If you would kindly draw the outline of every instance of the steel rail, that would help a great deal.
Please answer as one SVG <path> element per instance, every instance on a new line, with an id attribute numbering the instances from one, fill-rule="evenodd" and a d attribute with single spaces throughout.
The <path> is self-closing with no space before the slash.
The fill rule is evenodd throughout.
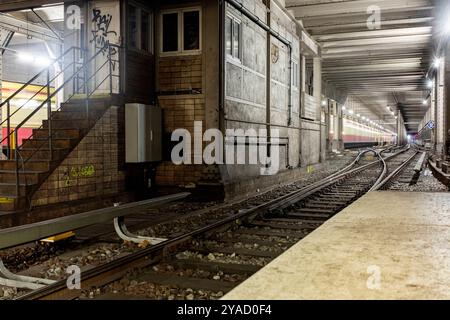
<path id="1" fill-rule="evenodd" d="M 155 263 L 159 261 L 173 249 L 187 243 L 193 238 L 199 236 L 243 219 L 249 220 L 257 215 L 266 211 L 272 206 L 282 204 L 299 194 L 303 194 L 310 192 L 311 186 L 292 192 L 249 209 L 241 211 L 235 215 L 218 221 L 214 223 L 160 243 L 150 247 L 117 259 L 109 263 L 86 270 L 82 274 L 82 282 L 83 288 L 96 286 L 111 282 L 121 277 L 130 269 L 139 267 L 141 268 Z M 18 300 L 41 299 L 45 300 L 50 299 L 75 299 L 79 296 L 80 292 L 75 290 L 68 290 L 65 278 L 54 283 L 16 298 Z M 364 154 L 368 152 L 374 152 L 378 154 L 376 150 L 368 149 L 360 152 L 352 163 L 335 173 L 313 185 L 321 185 L 336 181 L 347 174 L 347 172 L 358 172 L 381 161 L 381 159 L 373 163 L 351 170 L 350 169 L 355 166 Z M 396 156 L 404 151 L 391 156 Z"/>
<path id="2" fill-rule="evenodd" d="M 159 261 L 173 249 L 189 242 L 192 238 L 212 231 L 243 219 L 249 220 L 253 217 L 266 211 L 272 206 L 289 201 L 289 199 L 297 194 L 307 192 L 311 187 L 305 187 L 249 209 L 241 211 L 235 215 L 231 216 L 195 230 L 128 255 L 114 260 L 106 264 L 83 271 L 82 276 L 82 288 L 97 286 L 113 281 L 121 277 L 130 269 L 140 267 L 145 267 Z M 16 298 L 18 300 L 28 300 L 69 299 L 75 299 L 81 295 L 79 291 L 67 289 L 66 278 L 49 285 Z M 324 179 L 328 183 L 331 177 L 335 176 L 339 177 L 356 165 L 362 156 L 366 153 L 375 150 L 365 150 L 360 152 L 353 162 L 344 168 Z M 366 169 L 367 165 L 362 167 Z M 322 179 L 320 182 L 324 184 Z"/>
<path id="3" fill-rule="evenodd" d="M 420 152 L 416 151 L 414 154 L 407 159 L 399 166 L 384 179 L 374 186 L 372 191 L 376 191 L 379 190 L 396 177 L 400 172 L 404 170 L 417 155 Z"/>
<path id="4" fill-rule="evenodd" d="M 288 199 L 286 199 L 284 204 L 276 206 L 271 207 L 269 210 L 283 209 L 305 198 L 310 195 L 319 191 L 324 188 L 336 183 L 343 179 L 344 179 L 351 175 L 356 174 L 363 171 L 384 161 L 393 158 L 406 151 L 407 149 L 403 150 L 384 159 L 382 157 L 378 152 L 372 149 L 362 151 L 363 154 L 369 152 L 374 152 L 379 155 L 380 159 L 371 163 L 365 165 L 354 169 L 345 171 L 328 177 L 316 183 L 311 184 L 310 186 L 293 195 Z"/>
<path id="5" fill-rule="evenodd" d="M 132 213 L 131 209 L 140 208 L 151 208 L 186 198 L 190 194 L 185 192 L 176 194 L 125 204 L 115 207 L 110 207 L 67 216 L 25 225 L 3 229 L 0 229 L 0 249 L 5 249 L 21 245 L 42 239 L 53 235 L 62 233 L 99 223 L 104 223 L 112 220 L 117 217 L 125 216 Z"/>

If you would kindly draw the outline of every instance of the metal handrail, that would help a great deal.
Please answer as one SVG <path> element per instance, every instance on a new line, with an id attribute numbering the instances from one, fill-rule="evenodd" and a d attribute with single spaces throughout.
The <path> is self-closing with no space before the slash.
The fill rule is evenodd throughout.
<path id="1" fill-rule="evenodd" d="M 50 66 L 40 72 L 20 88 L 3 103 L 7 103 L 9 116 L 6 120 L 8 121 L 8 128 L 10 128 L 10 118 L 19 110 L 16 110 L 13 114 L 9 114 L 10 106 L 10 100 L 14 97 L 34 80 L 43 74 L 47 69 L 47 83 L 38 93 L 47 87 L 47 98 L 34 110 L 11 131 L 0 142 L 0 144 L 8 138 L 8 159 L 11 160 L 11 155 L 10 138 L 14 133 L 15 147 L 15 160 L 16 164 L 15 168 L 16 176 L 16 195 L 20 196 L 19 157 L 19 151 L 23 146 L 18 146 L 18 130 L 34 116 L 43 106 L 47 104 L 48 110 L 48 120 L 49 133 L 47 138 L 43 142 L 25 161 L 20 154 L 22 169 L 24 169 L 27 162 L 39 151 L 45 146 L 49 146 L 51 160 L 53 158 L 52 139 L 55 134 L 51 127 L 51 122 L 53 118 L 54 114 L 51 110 L 51 100 L 67 85 L 76 78 L 77 80 L 77 87 L 75 91 L 75 82 L 72 95 L 65 101 L 67 102 L 77 93 L 80 88 L 78 82 L 80 78 L 79 74 L 83 71 L 83 84 L 86 103 L 86 116 L 89 120 L 89 98 L 109 77 L 110 81 L 110 94 L 113 94 L 112 77 L 117 76 L 120 80 L 120 75 L 112 75 L 112 62 L 120 62 L 120 60 L 113 60 L 111 56 L 111 46 L 119 48 L 122 47 L 106 43 L 105 47 L 99 50 L 90 58 L 87 61 L 84 55 L 84 61 L 80 64 L 75 61 L 75 50 L 79 50 L 83 52 L 82 48 L 72 47 L 62 55 L 53 61 L 59 61 L 73 49 L 73 57 L 74 61 L 68 65 L 50 80 L 49 71 Z M 109 73 L 104 80 L 91 91 L 88 83 L 109 61 Z M 108 50 L 108 56 L 106 61 L 99 67 L 95 71 L 92 76 L 88 78 L 87 74 L 87 70 L 92 61 L 97 58 L 100 54 L 106 52 L 103 50 Z M 70 67 L 73 67 L 73 73 L 57 88 L 50 95 L 50 83 Z M 61 106 L 56 110 L 57 111 L 61 110 Z M 77 68 L 77 64 L 81 65 Z M 43 128 L 42 124 L 39 128 Z M 32 138 L 33 134 L 28 139 Z"/>
<path id="2" fill-rule="evenodd" d="M 102 51 L 99 51 L 85 63 L 75 71 L 75 73 L 70 76 L 67 80 L 65 80 L 59 88 L 55 89 L 53 93 L 48 96 L 46 100 L 45 100 L 34 110 L 23 120 L 18 124 L 12 132 L 8 133 L 8 134 L 5 138 L 9 137 L 18 129 L 19 129 L 35 115 L 44 105 L 48 103 L 48 101 L 55 97 L 57 93 L 63 89 L 75 76 L 75 75 L 79 74 L 81 70 L 86 69 L 88 64 L 94 60 L 101 52 Z"/>
<path id="3" fill-rule="evenodd" d="M 23 104 L 12 113 L 11 113 L 9 117 L 11 118 L 13 116 L 20 110 L 35 97 L 40 93 L 47 87 L 43 86 L 40 89 Z M 52 82 L 64 72 L 74 64 L 73 62 L 72 62 L 65 67 L 50 80 L 50 82 Z M 0 123 L 0 126 L 4 124 L 8 119 L 9 118 L 7 118 Z M 6 139 L 3 139 L 0 143 L 1 143 Z"/>
<path id="4" fill-rule="evenodd" d="M 23 85 L 10 96 L 0 103 L 0 108 L 2 107 L 13 99 L 19 92 L 23 91 L 26 87 L 30 85 L 38 78 L 44 74 L 44 72 L 48 70 L 55 62 L 60 60 L 64 58 L 64 56 L 72 50 L 77 49 L 82 50 L 81 48 L 75 47 L 73 46 L 68 49 L 62 54 L 58 57 L 52 60 L 54 61 L 50 64 L 50 65 L 46 67 L 34 76 Z"/>
<path id="5" fill-rule="evenodd" d="M 42 147 L 46 145 L 48 142 L 53 136 L 53 133 L 51 136 L 47 137 L 36 150 L 22 163 L 23 165 L 29 161 L 33 156 L 35 154 L 42 149 Z M 109 75 L 107 75 L 87 96 L 88 98 L 93 95 L 98 88 L 108 79 Z M 106 62 L 101 65 L 91 77 L 89 77 L 88 81 L 94 77 L 106 64 L 108 60 Z M 76 93 L 74 93 L 66 100 L 70 100 Z M 53 115 L 50 115 L 50 121 L 53 117 Z M 61 107 L 56 110 L 54 111 L 58 111 L 62 108 Z M 118 75 L 114 75 L 112 76 L 119 77 Z M 42 126 L 38 128 L 43 128 L 43 124 Z M 28 139 L 32 137 L 31 135 Z"/>

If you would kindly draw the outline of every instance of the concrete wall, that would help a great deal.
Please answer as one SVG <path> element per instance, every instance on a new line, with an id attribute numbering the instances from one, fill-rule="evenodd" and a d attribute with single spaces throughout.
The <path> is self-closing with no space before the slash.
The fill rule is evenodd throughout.
<path id="1" fill-rule="evenodd" d="M 241 21 L 242 35 L 242 58 L 238 60 L 226 55 L 225 76 L 225 104 L 224 109 L 225 129 L 264 129 L 279 130 L 280 138 L 284 141 L 279 148 L 280 171 L 286 170 L 287 166 L 296 167 L 300 164 L 299 154 L 300 140 L 299 125 L 299 87 L 292 87 L 291 115 L 289 123 L 289 51 L 288 47 L 271 35 L 269 53 L 267 47 L 267 32 L 231 6 L 227 5 L 226 13 Z M 272 1 L 271 8 L 270 26 L 282 36 L 293 43 L 293 58 L 299 66 L 300 63 L 299 50 L 299 40 L 296 35 L 295 23 Z M 233 182 L 243 180 L 260 175 L 260 165 L 227 165 L 222 168 L 223 179 L 227 182 Z M 262 21 L 267 24 L 266 7 L 261 0 L 243 2 L 245 7 Z M 267 91 L 268 70 L 270 74 L 270 92 Z"/>
<path id="2" fill-rule="evenodd" d="M 301 139 L 301 161 L 302 165 L 307 165 L 316 163 L 320 162 L 320 129 L 321 125 L 315 122 L 303 120 L 301 123 L 302 132 Z"/>
<path id="3" fill-rule="evenodd" d="M 45 205 L 67 201 L 84 199 L 94 197 L 102 197 L 119 194 L 125 191 L 125 174 L 120 163 L 120 153 L 124 152 L 122 143 L 119 137 L 121 122 L 123 118 L 122 112 L 119 107 L 113 106 L 107 110 L 103 116 L 77 146 L 52 174 L 47 179 L 33 196 L 32 201 L 33 206 Z"/>

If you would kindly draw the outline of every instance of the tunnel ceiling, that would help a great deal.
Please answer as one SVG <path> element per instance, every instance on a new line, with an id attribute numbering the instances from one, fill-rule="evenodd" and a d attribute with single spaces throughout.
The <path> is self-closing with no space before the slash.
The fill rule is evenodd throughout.
<path id="1" fill-rule="evenodd" d="M 429 67 L 433 34 L 434 2 L 430 0 L 380 0 L 376 1 L 360 0 L 286 0 L 286 6 L 322 46 L 323 70 L 324 80 L 332 82 L 337 87 L 347 90 L 350 95 L 355 95 L 387 124 L 395 124 L 395 118 L 387 108 L 388 106 L 395 110 L 399 109 L 404 117 L 408 132 L 415 132 L 427 108 L 422 102 L 427 93 L 425 75 Z M 367 12 L 370 5 L 376 5 L 380 10 L 380 29 L 369 29 L 367 21 L 374 11 Z M 371 28 L 377 25 L 370 23 Z"/>

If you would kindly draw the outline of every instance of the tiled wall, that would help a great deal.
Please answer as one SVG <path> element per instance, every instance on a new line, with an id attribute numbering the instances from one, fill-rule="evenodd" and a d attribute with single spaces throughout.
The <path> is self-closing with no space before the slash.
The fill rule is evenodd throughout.
<path id="1" fill-rule="evenodd" d="M 77 200 L 99 196 L 104 196 L 117 194 L 125 191 L 125 172 L 121 170 L 121 161 L 123 149 L 121 135 L 121 127 L 123 120 L 119 107 L 110 107 L 87 135 L 83 138 L 79 144 L 61 164 L 49 177 L 34 195 L 32 201 L 33 206 L 45 205 L 50 204 L 73 200 Z"/>
<path id="2" fill-rule="evenodd" d="M 201 92 L 202 88 L 202 58 L 198 55 L 193 56 L 184 56 L 162 57 L 160 58 L 158 66 L 159 92 L 171 92 L 195 90 Z"/>

